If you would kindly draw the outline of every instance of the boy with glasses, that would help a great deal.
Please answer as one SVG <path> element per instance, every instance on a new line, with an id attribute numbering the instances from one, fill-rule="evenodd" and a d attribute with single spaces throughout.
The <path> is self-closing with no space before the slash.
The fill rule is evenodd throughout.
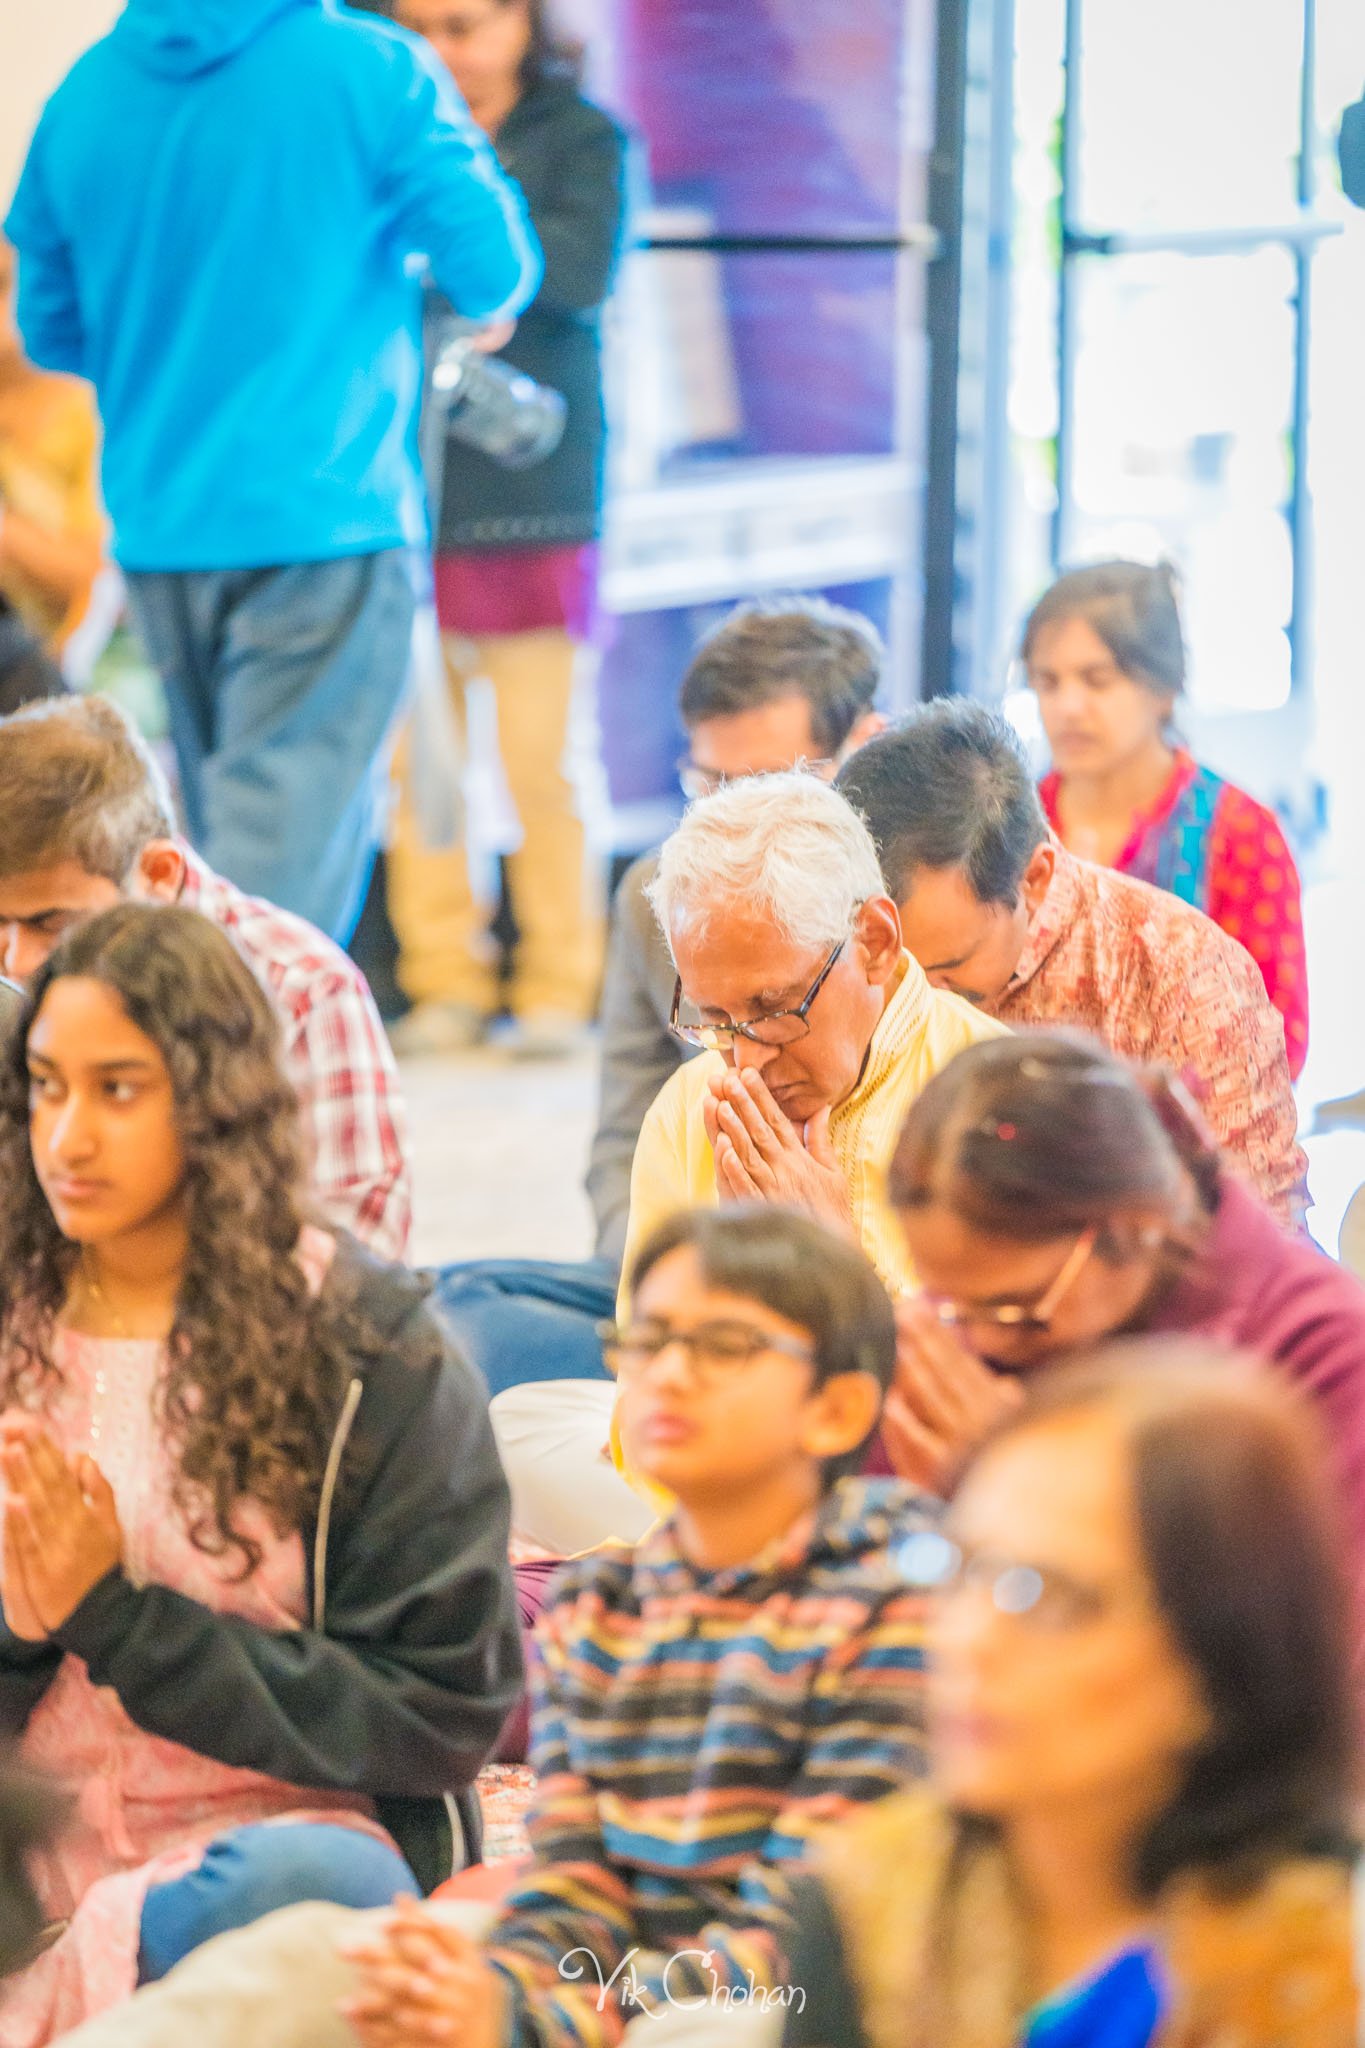
<path id="1" fill-rule="evenodd" d="M 478 1945 L 432 1914 L 403 1908 L 354 1947 L 361 1989 L 345 2008 L 368 2048 L 433 2037 L 438 2021 L 466 2048 L 497 2042 L 551 2048 L 597 2048 L 633 2018 L 646 2038 L 657 2014 L 688 2006 L 702 2029 L 735 1986 L 761 2006 L 766 1990 L 787 1998 L 783 1956 L 791 1871 L 804 1859 L 813 1832 L 920 1772 L 923 1598 L 905 1586 L 898 1561 L 904 1543 L 935 1528 L 938 1506 L 900 1486 L 855 1477 L 893 1365 L 895 1321 L 877 1274 L 855 1246 L 806 1217 L 756 1208 L 724 1215 L 700 1210 L 667 1220 L 642 1249 L 630 1275 L 631 1310 L 605 1341 L 620 1381 L 622 1429 L 636 1467 L 676 1502 L 668 1519 L 632 1553 L 613 1549 L 566 1567 L 539 1625 L 532 1753 L 541 1781 L 530 1827 L 537 1861 Z"/>

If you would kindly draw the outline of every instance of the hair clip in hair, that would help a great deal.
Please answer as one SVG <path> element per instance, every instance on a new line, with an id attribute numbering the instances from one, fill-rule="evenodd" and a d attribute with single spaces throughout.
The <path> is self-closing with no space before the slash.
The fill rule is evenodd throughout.
<path id="1" fill-rule="evenodd" d="M 1084 1057 L 1083 1053 L 1068 1052 L 1064 1058 L 1046 1061 L 1029 1053 L 1018 1060 L 1017 1073 L 1020 1078 L 1032 1082 L 1048 1082 L 1069 1086 L 1083 1086 L 1126 1087 L 1132 1079 L 1131 1071 L 1126 1065 L 1110 1066 L 1097 1066 Z"/>
<path id="2" fill-rule="evenodd" d="M 992 1116 L 988 1116 L 980 1122 L 972 1126 L 972 1132 L 976 1135 L 1003 1143 L 1013 1143 L 1019 1136 L 1019 1126 L 1014 1122 Z"/>

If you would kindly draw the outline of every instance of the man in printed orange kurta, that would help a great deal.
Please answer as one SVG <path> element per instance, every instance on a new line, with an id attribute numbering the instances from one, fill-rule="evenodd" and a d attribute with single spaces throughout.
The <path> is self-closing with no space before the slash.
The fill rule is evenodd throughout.
<path id="1" fill-rule="evenodd" d="M 1171 1069 L 1187 1082 L 1230 1160 L 1283 1224 L 1300 1224 L 1307 1202 L 1304 1156 L 1299 1146 L 1282 1022 L 1251 956 L 1200 911 L 1144 883 L 1076 859 L 1051 836 L 1017 738 L 1001 715 L 963 699 L 923 706 L 901 726 L 867 745 L 842 770 L 837 785 L 870 825 L 890 893 L 899 905 L 905 940 L 932 984 L 956 991 L 1011 1027 L 1072 1025 L 1091 1031 L 1123 1057 Z"/>

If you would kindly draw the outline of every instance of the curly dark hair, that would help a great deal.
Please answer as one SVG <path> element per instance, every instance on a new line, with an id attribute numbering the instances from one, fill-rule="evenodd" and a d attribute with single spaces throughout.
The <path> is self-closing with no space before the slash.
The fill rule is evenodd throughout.
<path id="1" fill-rule="evenodd" d="M 233 1508 L 246 1496 L 261 1504 L 281 1530 L 298 1529 L 314 1509 L 355 1343 L 326 1298 L 317 1298 L 296 1255 L 304 1222 L 303 1145 L 297 1098 L 281 1067 L 279 1026 L 269 998 L 225 934 L 197 912 L 174 906 L 123 903 L 68 933 L 37 976 L 0 1056 L 0 1181 L 11 1191 L 0 1209 L 0 1404 L 24 1400 L 60 1377 L 49 1340 L 81 1251 L 59 1229 L 35 1173 L 29 1137 L 28 1036 L 49 989 L 61 978 L 82 977 L 104 984 L 161 1054 L 170 1077 L 187 1204 L 188 1247 L 159 1396 L 159 1419 L 177 1457 L 174 1497 L 196 1547 L 212 1555 L 238 1550 L 246 1577 L 260 1561 L 260 1548 L 234 1526 Z"/>

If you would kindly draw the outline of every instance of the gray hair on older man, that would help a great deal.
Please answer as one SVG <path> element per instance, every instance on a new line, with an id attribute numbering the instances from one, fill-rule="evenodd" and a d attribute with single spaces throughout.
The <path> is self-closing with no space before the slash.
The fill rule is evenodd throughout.
<path id="1" fill-rule="evenodd" d="M 765 915 L 791 943 L 814 950 L 832 947 L 848 935 L 861 904 L 886 894 L 875 845 L 861 818 L 842 795 L 812 774 L 798 770 L 749 778 L 727 785 L 692 805 L 662 848 L 648 895 L 666 937 L 684 925 L 694 933 L 703 932 L 717 913 L 741 904 L 749 915 Z"/>

